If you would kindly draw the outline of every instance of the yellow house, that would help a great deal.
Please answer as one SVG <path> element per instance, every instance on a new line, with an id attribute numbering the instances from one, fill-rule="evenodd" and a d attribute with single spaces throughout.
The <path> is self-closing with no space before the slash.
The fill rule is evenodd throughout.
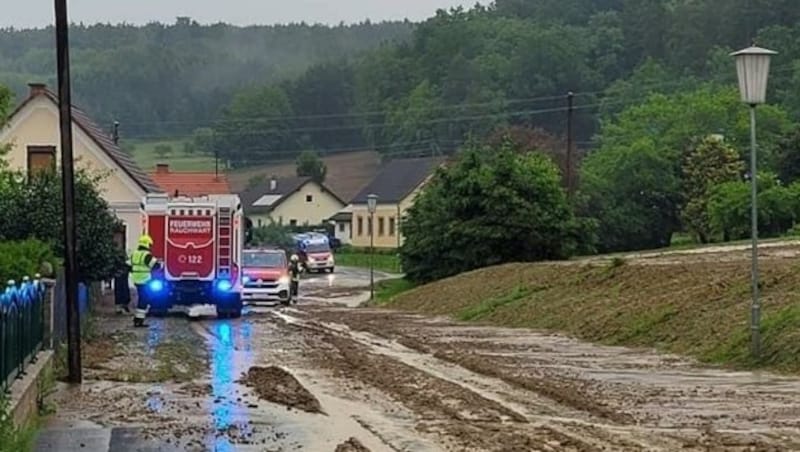
<path id="1" fill-rule="evenodd" d="M 116 239 L 125 243 L 127 251 L 135 249 L 137 240 L 141 232 L 140 204 L 145 194 L 162 191 L 142 169 L 137 166 L 133 160 L 116 145 L 112 137 L 95 124 L 85 112 L 73 106 L 73 150 L 77 167 L 99 172 L 106 175 L 100 188 L 103 197 L 124 226 Z M 29 95 L 10 116 L 6 125 L 0 133 L 0 143 L 11 144 L 11 149 L 6 159 L 11 168 L 28 172 L 43 168 L 56 168 L 60 159 L 60 144 L 58 98 L 43 84 L 31 83 Z"/>
<path id="2" fill-rule="evenodd" d="M 399 248 L 404 240 L 399 226 L 406 212 L 413 204 L 417 195 L 423 190 L 425 185 L 438 167 L 443 163 L 442 159 L 435 158 L 396 159 L 387 163 L 379 173 L 351 202 L 346 208 L 330 219 L 336 223 L 336 234 L 346 231 L 350 235 L 349 240 L 342 239 L 343 243 L 350 243 L 353 247 L 364 248 L 370 246 L 370 230 L 374 235 L 374 247 L 379 248 Z M 374 216 L 374 224 L 371 224 L 366 198 L 371 194 L 377 195 L 377 206 Z"/>
<path id="3" fill-rule="evenodd" d="M 325 220 L 345 206 L 345 204 L 338 196 L 325 186 L 307 177 L 293 177 L 279 179 L 273 178 L 265 183 L 248 189 L 240 195 L 243 203 L 245 215 L 252 221 L 253 226 L 263 226 L 273 223 L 291 226 L 314 225 L 321 225 Z"/>

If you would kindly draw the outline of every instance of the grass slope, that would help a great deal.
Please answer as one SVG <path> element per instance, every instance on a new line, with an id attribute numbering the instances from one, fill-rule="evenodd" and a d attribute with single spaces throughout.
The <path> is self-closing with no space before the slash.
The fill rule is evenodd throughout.
<path id="1" fill-rule="evenodd" d="M 666 351 L 693 356 L 705 362 L 731 365 L 744 368 L 760 366 L 787 372 L 800 372 L 800 267 L 795 257 L 800 251 L 794 247 L 790 260 L 779 252 L 762 260 L 762 319 L 763 355 L 760 362 L 754 362 L 749 355 L 750 266 L 743 253 L 734 259 L 714 256 L 691 256 L 644 260 L 637 262 L 615 259 L 603 262 L 544 264 L 513 264 L 475 271 L 393 296 L 387 305 L 397 308 L 504 326 L 533 328 L 565 333 L 582 339 L 614 345 L 654 347 Z"/>

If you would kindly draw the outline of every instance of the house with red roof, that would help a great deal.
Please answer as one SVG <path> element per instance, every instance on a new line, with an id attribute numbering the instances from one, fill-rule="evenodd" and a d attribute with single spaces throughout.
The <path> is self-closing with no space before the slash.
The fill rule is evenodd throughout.
<path id="1" fill-rule="evenodd" d="M 82 110 L 73 105 L 73 150 L 77 167 L 87 169 L 106 176 L 99 187 L 103 197 L 124 226 L 116 239 L 130 251 L 135 249 L 137 240 L 142 231 L 140 205 L 144 196 L 149 193 L 164 192 L 148 173 L 141 169 L 128 154 L 121 150 L 107 129 L 100 127 Z M 29 85 L 29 94 L 11 114 L 7 123 L 0 133 L 0 143 L 9 144 L 11 148 L 5 158 L 10 168 L 26 172 L 30 172 L 57 167 L 60 160 L 60 142 L 58 98 L 45 84 L 33 83 Z"/>
<path id="2" fill-rule="evenodd" d="M 151 177 L 162 190 L 172 196 L 178 195 L 187 196 L 199 196 L 217 194 L 228 194 L 232 193 L 227 177 L 223 174 L 212 172 L 182 172 L 171 171 L 168 164 L 157 164 L 155 171 L 149 173 Z"/>

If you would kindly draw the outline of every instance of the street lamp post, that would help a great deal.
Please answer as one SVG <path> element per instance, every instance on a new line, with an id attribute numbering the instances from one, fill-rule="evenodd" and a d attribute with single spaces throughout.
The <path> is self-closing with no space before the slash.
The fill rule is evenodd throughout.
<path id="1" fill-rule="evenodd" d="M 752 284 L 751 319 L 751 341 L 752 353 L 755 358 L 759 358 L 761 346 L 760 325 L 761 306 L 759 299 L 758 238 L 757 181 L 756 106 L 765 103 L 771 56 L 778 54 L 773 51 L 753 46 L 730 54 L 736 59 L 737 71 L 741 100 L 750 107 L 751 138 L 750 173 L 751 177 L 751 238 L 752 242 L 751 273 Z"/>
<path id="2" fill-rule="evenodd" d="M 370 301 L 374 300 L 374 216 L 377 206 L 378 196 L 374 194 L 367 195 L 367 204 L 369 215 L 370 254 Z"/>

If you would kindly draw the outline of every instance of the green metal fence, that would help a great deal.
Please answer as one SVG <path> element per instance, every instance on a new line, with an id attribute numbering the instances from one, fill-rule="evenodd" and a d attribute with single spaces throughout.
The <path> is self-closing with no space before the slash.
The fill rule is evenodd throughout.
<path id="1" fill-rule="evenodd" d="M 0 295 L 0 391 L 7 391 L 13 381 L 23 376 L 27 365 L 33 362 L 43 343 L 45 328 L 44 310 L 45 306 L 45 286 L 37 276 L 33 281 L 26 277 L 19 283 L 9 281 L 5 290 Z"/>

